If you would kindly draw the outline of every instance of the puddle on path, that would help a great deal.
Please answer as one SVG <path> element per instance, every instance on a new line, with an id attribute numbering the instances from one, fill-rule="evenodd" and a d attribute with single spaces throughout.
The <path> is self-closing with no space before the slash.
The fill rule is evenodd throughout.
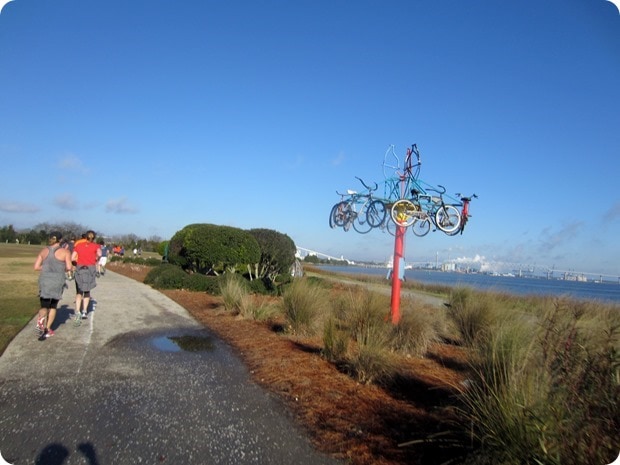
<path id="1" fill-rule="evenodd" d="M 199 352 L 212 351 L 216 348 L 211 337 L 207 336 L 184 335 L 182 336 L 160 336 L 152 339 L 152 343 L 157 349 L 168 352 L 178 352 L 182 351 L 189 352 Z"/>

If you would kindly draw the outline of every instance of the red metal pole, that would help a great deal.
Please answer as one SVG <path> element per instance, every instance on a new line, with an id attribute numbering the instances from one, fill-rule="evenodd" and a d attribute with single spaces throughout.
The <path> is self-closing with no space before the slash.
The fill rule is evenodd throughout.
<path id="1" fill-rule="evenodd" d="M 401 289 L 400 270 L 401 261 L 403 260 L 404 246 L 404 237 L 406 228 L 397 224 L 396 227 L 394 251 L 393 261 L 392 280 L 391 309 L 391 319 L 393 324 L 398 324 L 400 321 L 400 293 Z"/>

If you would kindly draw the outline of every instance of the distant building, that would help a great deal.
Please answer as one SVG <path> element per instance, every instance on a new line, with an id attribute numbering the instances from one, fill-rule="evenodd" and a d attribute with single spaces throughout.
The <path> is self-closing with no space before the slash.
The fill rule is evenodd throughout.
<path id="1" fill-rule="evenodd" d="M 441 270 L 445 272 L 455 272 L 456 270 L 456 264 L 454 263 L 443 263 L 441 267 Z"/>

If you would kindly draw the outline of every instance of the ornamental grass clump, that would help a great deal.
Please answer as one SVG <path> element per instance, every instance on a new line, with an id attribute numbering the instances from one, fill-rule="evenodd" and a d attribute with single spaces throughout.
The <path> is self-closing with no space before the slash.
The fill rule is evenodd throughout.
<path id="1" fill-rule="evenodd" d="M 489 329 L 497 316 L 496 312 L 498 311 L 497 302 L 494 298 L 493 294 L 473 291 L 471 288 L 461 287 L 453 290 L 449 297 L 448 310 L 449 317 L 454 323 L 464 343 L 469 346 L 473 345 L 477 338 L 485 334 Z"/>
<path id="2" fill-rule="evenodd" d="M 270 319 L 276 315 L 279 311 L 278 307 L 257 295 L 250 292 L 248 283 L 240 276 L 234 273 L 226 273 L 221 283 L 220 290 L 222 296 L 225 309 L 234 315 L 238 315 L 245 319 L 260 321 L 265 321 Z"/>
<path id="3" fill-rule="evenodd" d="M 348 333 L 341 328 L 337 319 L 332 316 L 327 319 L 323 329 L 323 344 L 322 355 L 329 361 L 337 364 L 341 362 L 345 359 L 348 350 L 350 337 Z"/>
<path id="4" fill-rule="evenodd" d="M 245 304 L 245 302 L 250 296 L 243 280 L 240 276 L 234 273 L 226 273 L 222 280 L 220 282 L 220 293 L 222 297 L 225 310 L 236 315 L 240 313 Z"/>
<path id="5" fill-rule="evenodd" d="M 398 369 L 396 358 L 392 352 L 390 341 L 392 326 L 386 319 L 389 309 L 389 297 L 362 289 L 357 288 L 347 293 L 338 301 L 334 312 L 335 324 L 338 329 L 331 345 L 332 352 L 337 352 L 340 359 L 337 363 L 346 371 L 359 382 L 383 384 L 393 379 Z M 345 345 L 344 334 L 349 342 Z M 328 330 L 327 335 L 334 333 Z"/>
<path id="6" fill-rule="evenodd" d="M 412 302 L 403 302 L 402 309 L 402 314 L 399 324 L 390 326 L 389 341 L 389 346 L 393 351 L 407 355 L 422 356 L 427 352 L 431 344 L 440 339 L 440 331 L 444 331 L 445 324 L 442 311 L 428 306 L 414 306 Z"/>
<path id="7" fill-rule="evenodd" d="M 620 313 L 617 307 L 559 299 L 541 299 L 537 304 L 533 299 L 530 313 L 516 313 L 494 323 L 484 335 L 476 338 L 476 346 L 471 358 L 471 379 L 463 393 L 462 424 L 463 430 L 474 444 L 474 449 L 465 463 L 530 463 L 556 465 L 599 464 L 612 463 L 617 457 L 620 441 L 617 433 L 620 429 Z"/>
<path id="8" fill-rule="evenodd" d="M 305 278 L 301 278 L 293 281 L 284 292 L 282 298 L 282 305 L 285 318 L 290 329 L 293 333 L 303 335 L 313 335 L 319 330 L 323 321 L 329 313 L 329 298 L 328 291 L 312 283 Z"/>
<path id="9" fill-rule="evenodd" d="M 258 321 L 268 321 L 277 315 L 280 311 L 278 307 L 257 295 L 247 294 L 241 298 L 238 308 L 239 308 L 239 313 L 243 318 Z"/>

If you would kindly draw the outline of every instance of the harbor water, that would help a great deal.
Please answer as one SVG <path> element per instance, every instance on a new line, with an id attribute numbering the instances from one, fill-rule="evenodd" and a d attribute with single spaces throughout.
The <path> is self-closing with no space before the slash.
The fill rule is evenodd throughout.
<path id="1" fill-rule="evenodd" d="M 609 282 L 577 281 L 531 277 L 500 276 L 476 273 L 443 272 L 431 270 L 413 269 L 406 269 L 405 274 L 405 280 L 415 281 L 427 284 L 436 284 L 457 287 L 470 287 L 475 289 L 504 292 L 517 295 L 540 295 L 563 296 L 583 300 L 596 300 L 616 303 L 620 303 L 620 283 Z M 351 266 L 320 266 L 320 268 L 333 272 L 355 274 L 381 275 L 387 277 L 388 269 L 380 267 Z"/>

